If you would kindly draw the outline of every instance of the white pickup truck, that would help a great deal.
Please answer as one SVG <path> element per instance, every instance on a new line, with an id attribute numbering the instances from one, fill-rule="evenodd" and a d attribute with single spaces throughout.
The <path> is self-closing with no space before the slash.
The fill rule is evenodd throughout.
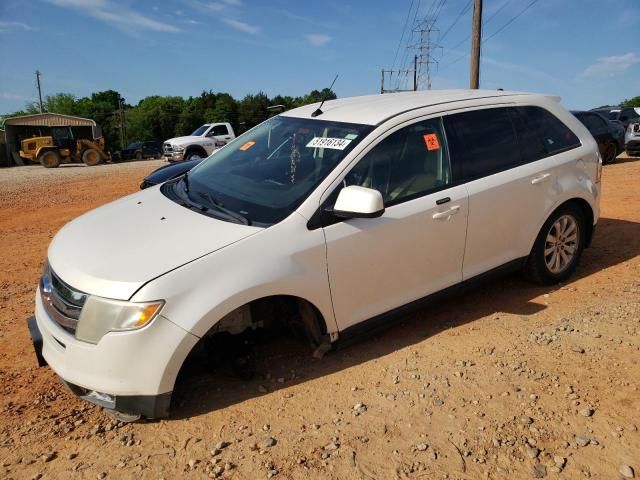
<path id="1" fill-rule="evenodd" d="M 193 160 L 199 158 L 206 158 L 214 151 L 220 148 L 236 137 L 232 127 L 229 123 L 212 123 L 203 125 L 194 131 L 191 135 L 187 136 L 173 138 L 166 140 L 163 144 L 163 152 L 165 159 L 171 162 L 186 160 Z"/>

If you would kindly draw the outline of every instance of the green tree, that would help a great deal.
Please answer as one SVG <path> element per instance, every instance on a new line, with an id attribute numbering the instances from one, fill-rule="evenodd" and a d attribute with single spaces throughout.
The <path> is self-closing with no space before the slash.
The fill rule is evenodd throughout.
<path id="1" fill-rule="evenodd" d="M 229 122 L 237 133 L 238 129 L 238 104 L 234 98 L 227 93 L 218 93 L 216 100 L 215 108 L 206 110 L 204 116 L 205 122 Z"/>
<path id="2" fill-rule="evenodd" d="M 269 99 L 265 93 L 259 92 L 258 94 L 245 96 L 238 104 L 238 129 L 240 133 L 248 130 L 259 123 L 265 120 L 268 116 L 268 112 L 267 108 L 270 104 Z"/>
<path id="3" fill-rule="evenodd" d="M 621 107 L 639 107 L 640 105 L 640 96 L 637 96 L 632 98 L 623 100 L 620 104 Z"/>

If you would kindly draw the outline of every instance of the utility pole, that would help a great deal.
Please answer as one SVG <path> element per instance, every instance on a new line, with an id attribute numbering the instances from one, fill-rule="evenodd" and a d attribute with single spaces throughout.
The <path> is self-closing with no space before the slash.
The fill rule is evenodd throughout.
<path id="1" fill-rule="evenodd" d="M 474 7 L 472 23 L 472 30 L 470 76 L 470 89 L 479 89 L 480 65 L 480 50 L 482 38 L 482 0 L 474 0 Z"/>
<path id="2" fill-rule="evenodd" d="M 35 71 L 39 100 L 39 109 L 40 113 L 43 113 L 43 106 L 41 89 L 40 78 L 40 74 L 39 69 Z"/>
<path id="3" fill-rule="evenodd" d="M 400 92 L 405 91 L 417 91 L 417 56 L 414 56 L 414 69 L 400 69 L 396 70 L 388 69 L 381 69 L 381 87 L 380 92 L 381 94 L 388 93 Z M 393 79 L 394 73 L 400 83 L 400 76 L 404 75 L 406 79 L 411 73 L 413 76 L 413 85 L 411 89 L 403 89 L 399 88 L 385 89 L 385 77 L 386 73 L 389 77 L 390 83 L 393 83 Z"/>
<path id="4" fill-rule="evenodd" d="M 119 95 L 118 104 L 119 124 L 121 149 L 125 148 L 124 128 L 125 130 L 124 123 L 123 98 Z"/>

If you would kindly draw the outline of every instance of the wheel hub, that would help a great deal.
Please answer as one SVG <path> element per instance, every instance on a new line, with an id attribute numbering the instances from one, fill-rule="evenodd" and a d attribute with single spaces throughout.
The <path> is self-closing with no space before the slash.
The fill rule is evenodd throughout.
<path id="1" fill-rule="evenodd" d="M 575 218 L 570 215 L 563 215 L 554 222 L 547 235 L 544 252 L 545 262 L 549 271 L 555 274 L 559 274 L 566 270 L 572 263 L 577 252 L 579 235 L 578 224 Z"/>

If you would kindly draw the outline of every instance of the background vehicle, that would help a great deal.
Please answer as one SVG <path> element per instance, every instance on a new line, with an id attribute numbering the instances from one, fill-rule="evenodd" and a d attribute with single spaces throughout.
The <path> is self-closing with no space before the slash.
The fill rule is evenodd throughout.
<path id="1" fill-rule="evenodd" d="M 640 121 L 640 107 L 631 107 L 617 108 L 613 108 L 595 109 L 591 111 L 594 111 L 604 115 L 608 120 L 620 122 L 624 128 L 627 128 L 629 124 Z"/>
<path id="2" fill-rule="evenodd" d="M 115 161 L 135 159 L 140 160 L 148 158 L 155 158 L 160 159 L 162 156 L 162 148 L 160 143 L 155 141 L 146 141 L 142 142 L 138 142 L 132 143 L 125 148 L 117 152 L 113 155 Z"/>
<path id="3" fill-rule="evenodd" d="M 631 156 L 640 156 L 640 122 L 629 124 L 625 132 L 625 146 L 627 154 Z"/>
<path id="4" fill-rule="evenodd" d="M 195 159 L 208 157 L 213 151 L 223 146 L 227 143 L 235 138 L 235 133 L 230 123 L 214 123 L 203 125 L 194 131 L 190 136 L 178 137 L 166 140 L 163 145 L 164 156 L 170 162 Z"/>
<path id="5" fill-rule="evenodd" d="M 188 160 L 163 166 L 155 170 L 145 177 L 140 185 L 140 189 L 148 188 L 152 186 L 157 185 L 178 177 L 182 175 L 200 163 L 204 159 L 196 159 L 192 160 Z"/>
<path id="6" fill-rule="evenodd" d="M 623 151 L 624 147 L 624 128 L 618 124 L 607 120 L 604 116 L 597 112 L 591 111 L 571 111 L 589 131 L 597 142 L 599 150 L 605 164 L 613 163 L 619 153 Z"/>
<path id="7" fill-rule="evenodd" d="M 101 137 L 93 141 L 85 139 L 75 139 L 72 129 L 68 127 L 51 127 L 51 135 L 28 138 L 21 141 L 20 158 L 40 163 L 47 168 L 55 168 L 63 163 L 82 162 L 89 166 L 93 166 L 110 159 L 104 150 L 104 139 Z"/>

